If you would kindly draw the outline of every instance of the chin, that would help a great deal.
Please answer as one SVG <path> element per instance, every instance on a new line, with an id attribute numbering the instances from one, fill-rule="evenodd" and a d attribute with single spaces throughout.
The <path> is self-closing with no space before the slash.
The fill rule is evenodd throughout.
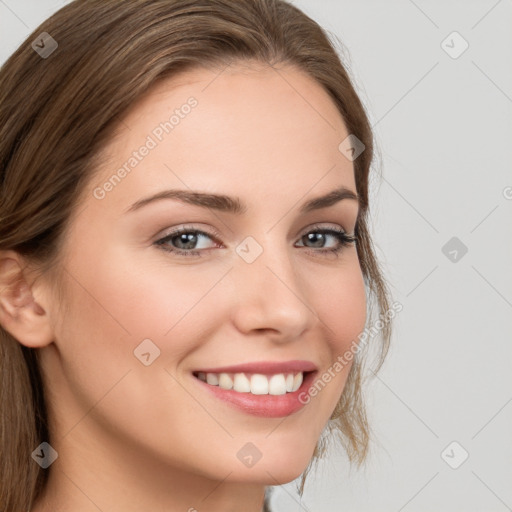
<path id="1" fill-rule="evenodd" d="M 291 482 L 300 477 L 309 463 L 309 458 L 303 463 L 297 466 L 291 462 L 282 461 L 276 465 L 268 464 L 259 468 L 255 467 L 247 471 L 240 469 L 236 472 L 232 473 L 229 478 L 230 482 L 247 483 L 251 483 L 263 485 L 282 485 Z"/>
<path id="2" fill-rule="evenodd" d="M 308 465 L 314 452 L 315 445 L 314 443 L 307 450 L 303 443 L 302 446 L 292 445 L 286 446 L 273 450 L 271 446 L 266 450 L 264 450 L 262 456 L 251 466 L 244 467 L 244 464 L 238 463 L 233 466 L 232 461 L 229 461 L 226 468 L 226 473 L 231 472 L 229 480 L 235 482 L 239 482 L 254 483 L 266 485 L 281 485 L 292 481 L 299 477 L 304 471 Z"/>

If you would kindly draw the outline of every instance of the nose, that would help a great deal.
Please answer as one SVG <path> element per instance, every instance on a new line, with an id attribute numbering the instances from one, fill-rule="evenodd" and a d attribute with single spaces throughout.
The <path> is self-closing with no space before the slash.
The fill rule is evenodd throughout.
<path id="1" fill-rule="evenodd" d="M 241 258 L 235 263 L 235 267 L 230 274 L 233 281 L 235 299 L 233 309 L 233 320 L 238 330 L 246 334 L 258 332 L 277 342 L 287 342 L 297 338 L 312 327 L 319 319 L 314 309 L 308 302 L 307 285 L 293 266 L 293 261 L 284 248 L 278 249 L 273 249 L 265 248 L 259 257 L 253 263 L 248 263 Z"/>

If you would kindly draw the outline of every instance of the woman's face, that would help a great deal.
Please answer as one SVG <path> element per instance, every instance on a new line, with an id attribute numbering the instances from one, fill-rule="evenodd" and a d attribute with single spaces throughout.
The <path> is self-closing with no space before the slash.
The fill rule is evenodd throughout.
<path id="1" fill-rule="evenodd" d="M 158 84 L 126 114 L 105 153 L 105 160 L 72 217 L 64 247 L 66 311 L 53 308 L 54 342 L 41 351 L 59 457 L 71 454 L 76 465 L 85 457 L 103 461 L 105 471 L 130 463 L 133 474 L 151 467 L 174 468 L 211 479 L 272 484 L 293 480 L 306 468 L 320 435 L 342 393 L 351 365 L 333 371 L 334 363 L 363 329 L 367 315 L 364 284 L 355 244 L 342 244 L 335 230 L 354 234 L 359 202 L 351 197 L 304 206 L 343 187 L 356 194 L 353 165 L 337 148 L 349 134 L 332 100 L 317 83 L 295 68 L 248 67 L 237 65 L 223 71 L 195 70 Z M 295 392 L 291 376 L 302 369 L 317 372 Z M 331 369 L 320 390 L 307 401 L 305 391 Z M 193 197 L 188 200 L 170 196 L 173 189 Z M 170 195 L 153 201 L 144 201 L 155 194 Z M 223 196 L 217 200 L 192 193 Z M 246 372 L 228 367 L 246 365 Z M 235 380 L 237 390 L 225 389 Z M 271 394 L 263 394 L 269 381 Z"/>

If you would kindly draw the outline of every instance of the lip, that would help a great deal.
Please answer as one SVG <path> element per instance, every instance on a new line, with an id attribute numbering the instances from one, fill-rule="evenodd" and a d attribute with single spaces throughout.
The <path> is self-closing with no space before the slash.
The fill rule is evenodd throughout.
<path id="1" fill-rule="evenodd" d="M 251 362 L 232 366 L 228 366 L 213 368 L 203 368 L 195 369 L 194 373 L 200 372 L 207 373 L 257 373 L 267 375 L 282 373 L 299 372 L 312 372 L 317 370 L 317 366 L 312 362 L 304 360 L 292 360 L 280 362 L 272 361 Z"/>
<path id="2" fill-rule="evenodd" d="M 246 414 L 268 418 L 277 418 L 289 416 L 303 408 L 309 401 L 309 390 L 318 372 L 319 371 L 305 371 L 303 381 L 300 387 L 294 392 L 288 392 L 283 395 L 254 395 L 250 393 L 243 393 L 232 390 L 226 390 L 214 385 L 210 385 L 193 375 L 202 370 L 193 371 L 192 378 L 202 390 L 214 397 L 224 402 L 229 406 L 234 408 Z M 231 369 L 227 373 L 243 373 L 239 370 L 242 366 L 235 366 L 231 367 L 224 367 L 220 373 L 224 373 L 224 369 Z M 254 365 L 248 366 L 245 367 L 253 369 L 259 367 Z M 216 369 L 212 373 L 218 373 L 220 369 Z M 259 373 L 268 374 L 269 372 L 258 371 Z M 279 364 L 279 368 L 284 368 L 283 364 Z M 280 371 L 271 370 L 275 373 L 280 373 Z M 271 368 L 278 368 L 275 365 Z M 250 373 L 248 369 L 244 371 Z M 234 367 L 237 371 L 233 372 Z"/>

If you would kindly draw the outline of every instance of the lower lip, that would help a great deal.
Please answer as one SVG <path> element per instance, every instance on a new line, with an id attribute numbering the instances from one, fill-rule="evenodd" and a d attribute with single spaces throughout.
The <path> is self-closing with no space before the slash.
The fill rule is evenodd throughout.
<path id="1" fill-rule="evenodd" d="M 193 376 L 192 377 L 202 388 L 211 393 L 218 398 L 249 414 L 262 417 L 275 418 L 288 416 L 296 412 L 305 406 L 309 401 L 308 391 L 317 371 L 313 371 L 306 374 L 300 387 L 294 392 L 288 392 L 283 395 L 256 395 L 249 393 L 243 393 L 232 390 L 226 390 L 217 386 L 211 385 Z M 302 400 L 299 400 L 299 395 Z"/>

